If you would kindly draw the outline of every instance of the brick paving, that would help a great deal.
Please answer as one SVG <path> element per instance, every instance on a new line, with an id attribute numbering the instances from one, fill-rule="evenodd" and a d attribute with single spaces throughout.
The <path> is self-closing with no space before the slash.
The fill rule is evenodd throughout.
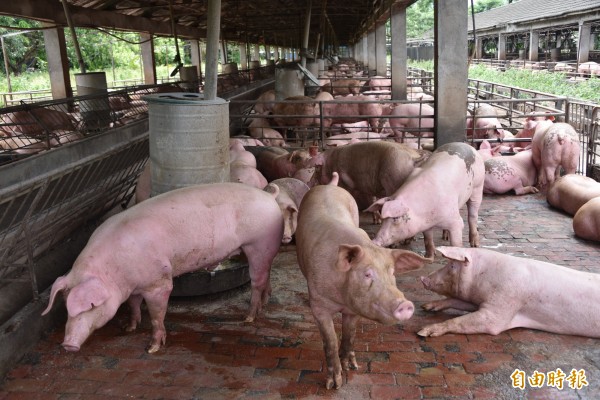
<path id="1" fill-rule="evenodd" d="M 514 329 L 496 336 L 450 334 L 436 338 L 420 338 L 415 334 L 423 325 L 450 318 L 452 312 L 430 313 L 420 310 L 420 304 L 440 297 L 423 289 L 417 277 L 440 267 L 442 259 L 421 269 L 398 277 L 398 285 L 419 310 L 404 325 L 384 326 L 365 319 L 359 324 L 356 345 L 359 369 L 346 374 L 342 389 L 327 391 L 324 386 L 326 371 L 321 339 L 309 309 L 306 283 L 297 265 L 294 245 L 283 246 L 272 269 L 273 296 L 254 323 L 242 323 L 249 303 L 249 284 L 222 294 L 190 298 L 172 298 L 165 321 L 168 332 L 167 343 L 158 353 L 150 355 L 143 350 L 149 339 L 150 326 L 147 315 L 136 333 L 125 333 L 121 328 L 128 318 L 124 306 L 114 319 L 93 334 L 78 353 L 67 353 L 60 345 L 64 332 L 64 325 L 49 334 L 10 371 L 0 386 L 0 400 L 27 399 L 237 399 L 324 398 L 347 399 L 468 399 L 600 399 L 600 342 L 596 339 L 553 334 L 526 329 Z M 548 261 L 586 271 L 599 272 L 600 245 L 575 238 L 571 225 L 571 217 L 548 206 L 543 194 L 520 196 L 485 196 L 479 219 L 482 246 L 501 252 Z M 567 376 L 573 370 L 583 370 L 588 384 L 580 389 L 570 388 L 566 380 L 562 391 L 545 383 L 538 389 L 527 384 L 523 390 L 512 387 L 511 373 L 521 370 L 525 377 L 556 372 L 559 367 Z M 364 228 L 372 234 L 376 231 L 367 214 L 360 218 Z M 419 238 L 406 247 L 423 254 L 423 240 Z M 436 245 L 443 245 L 441 233 L 436 238 Z M 341 318 L 337 318 L 336 327 L 339 333 Z"/>

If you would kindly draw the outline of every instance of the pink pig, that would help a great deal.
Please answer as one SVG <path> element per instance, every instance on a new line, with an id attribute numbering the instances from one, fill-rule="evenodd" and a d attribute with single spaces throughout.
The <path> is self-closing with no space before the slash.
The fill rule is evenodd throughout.
<path id="1" fill-rule="evenodd" d="M 211 268 L 227 258 L 242 251 L 248 259 L 251 281 L 250 309 L 245 321 L 252 321 L 269 298 L 271 290 L 269 279 L 271 264 L 278 251 L 283 233 L 282 215 L 273 196 L 261 190 L 249 186 L 232 183 L 217 183 L 192 186 L 167 192 L 149 199 L 107 219 L 93 234 L 68 274 L 57 279 L 52 287 L 48 306 L 42 316 L 51 310 L 58 292 L 64 291 L 68 316 L 63 347 L 69 351 L 77 351 L 93 331 L 107 323 L 115 314 L 122 303 L 128 300 L 132 314 L 128 330 L 134 330 L 141 319 L 140 303 L 146 301 L 152 324 L 152 337 L 147 352 L 157 352 L 166 341 L 164 320 L 174 277 L 194 270 Z"/>
<path id="2" fill-rule="evenodd" d="M 273 181 L 266 186 L 264 190 L 275 195 L 276 200 L 281 210 L 284 220 L 284 230 L 282 243 L 286 244 L 291 242 L 297 226 L 297 220 L 298 212 L 302 199 L 309 189 L 308 185 L 300 180 L 295 178 L 281 178 Z"/>
<path id="3" fill-rule="evenodd" d="M 573 218 L 573 229 L 576 236 L 587 240 L 600 241 L 600 197 L 596 197 L 591 199 L 579 208 L 579 209 Z"/>
<path id="4" fill-rule="evenodd" d="M 389 115 L 389 124 L 397 141 L 404 143 L 405 133 L 418 137 L 433 137 L 434 118 L 433 120 L 434 111 L 433 107 L 425 103 L 400 103 L 386 108 L 386 114 Z"/>
<path id="5" fill-rule="evenodd" d="M 421 279 L 426 289 L 431 290 L 448 298 L 424 304 L 423 309 L 430 311 L 439 311 L 451 308 L 470 312 L 437 324 L 426 325 L 417 333 L 421 336 L 440 336 L 447 333 L 470 334 L 484 333 L 495 335 L 513 328 L 522 327 L 563 334 L 600 338 L 600 274 L 585 272 L 533 259 L 508 255 L 486 249 L 472 249 L 453 247 L 438 247 L 438 251 L 448 260 L 446 266 Z"/>
<path id="6" fill-rule="evenodd" d="M 420 167 L 415 169 L 405 182 L 390 196 L 379 199 L 369 207 L 366 211 L 380 212 L 383 222 L 373 241 L 376 245 L 385 246 L 413 237 L 420 232 L 424 233 L 426 257 L 433 258 L 435 249 L 433 239 L 433 228 L 441 228 L 449 231 L 451 245 L 456 246 L 462 245 L 462 234 L 464 223 L 459 210 L 466 202 L 468 211 L 469 241 L 472 247 L 479 247 L 479 236 L 477 228 L 478 211 L 482 201 L 485 172 L 484 162 L 475 149 L 466 143 L 455 142 L 440 146 Z"/>
<path id="7" fill-rule="evenodd" d="M 260 171 L 256 167 L 257 164 L 254 155 L 250 152 L 245 150 L 243 146 L 238 142 L 237 142 L 230 145 L 229 151 L 230 157 L 230 181 L 246 184 L 262 190 L 268 183 L 266 179 Z"/>
<path id="8" fill-rule="evenodd" d="M 475 109 L 473 117 L 467 118 L 467 136 L 477 139 L 502 139 L 506 136 L 503 128 L 497 117 L 496 109 L 493 105 L 482 103 Z"/>
<path id="9" fill-rule="evenodd" d="M 534 186 L 537 175 L 537 172 L 533 163 L 531 150 L 525 150 L 510 156 L 494 156 L 492 147 L 486 139 L 480 145 L 479 152 L 484 160 L 485 170 L 485 179 L 483 192 L 486 194 L 502 194 L 512 190 L 518 195 L 533 193 L 539 193 L 538 189 Z"/>
<path id="10" fill-rule="evenodd" d="M 382 248 L 374 245 L 365 231 L 359 228 L 359 214 L 356 202 L 347 191 L 337 186 L 337 174 L 329 185 L 320 185 L 313 188 L 306 194 L 300 207 L 296 235 L 298 264 L 307 281 L 311 309 L 322 337 L 327 364 L 326 389 L 339 388 L 342 384 L 342 370 L 358 369 L 354 346 L 356 327 L 361 316 L 385 324 L 394 324 L 408 319 L 413 315 L 414 306 L 397 288 L 394 274 L 420 268 L 427 260 L 415 253 L 406 250 Z M 340 346 L 334 327 L 334 316 L 342 312 L 342 333 Z"/>
<path id="11" fill-rule="evenodd" d="M 546 197 L 548 203 L 554 207 L 562 210 L 571 215 L 575 215 L 579 209 L 583 205 L 593 198 L 600 196 L 600 183 L 592 178 L 576 174 L 568 174 L 559 178 L 550 185 Z"/>
<path id="12" fill-rule="evenodd" d="M 580 152 L 580 148 L 578 135 L 574 128 L 568 123 L 552 123 L 545 129 L 537 127 L 532 140 L 533 161 L 538 171 L 538 184 L 542 189 L 547 185 L 551 185 L 560 175 L 562 166 L 566 174 L 572 174 L 576 172 L 579 161 Z"/>

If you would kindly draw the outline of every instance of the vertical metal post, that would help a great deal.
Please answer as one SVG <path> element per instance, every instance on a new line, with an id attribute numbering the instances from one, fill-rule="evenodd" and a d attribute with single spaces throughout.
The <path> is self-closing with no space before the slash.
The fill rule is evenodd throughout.
<path id="1" fill-rule="evenodd" d="M 81 73 L 84 74 L 86 73 L 86 70 L 84 62 L 82 58 L 78 41 L 74 27 L 72 22 L 70 13 L 68 7 L 67 0 L 61 0 L 65 14 L 66 19 L 72 36 L 74 47 L 76 54 Z"/>
<path id="2" fill-rule="evenodd" d="M 307 5 L 305 21 L 304 32 L 302 47 L 301 51 L 302 55 L 301 63 L 303 67 L 306 67 L 307 56 L 309 40 L 310 26 L 311 15 L 312 7 L 312 0 L 308 0 L 308 4 Z"/>
<path id="3" fill-rule="evenodd" d="M 206 72 L 204 94 L 205 100 L 214 100 L 217 94 L 218 60 L 219 37 L 220 27 L 220 22 L 221 0 L 208 0 L 207 19 L 207 39 L 206 64 L 205 68 Z"/>

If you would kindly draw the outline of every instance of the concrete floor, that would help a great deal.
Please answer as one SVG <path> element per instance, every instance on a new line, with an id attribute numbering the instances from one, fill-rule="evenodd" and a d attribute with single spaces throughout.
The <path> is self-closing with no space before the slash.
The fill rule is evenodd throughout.
<path id="1" fill-rule="evenodd" d="M 0 386 L 0 399 L 237 399 L 321 398 L 360 399 L 482 398 L 497 399 L 600 399 L 600 343 L 598 339 L 560 335 L 525 329 L 514 329 L 496 336 L 450 334 L 437 338 L 420 338 L 415 334 L 423 325 L 450 318 L 449 313 L 430 313 L 420 310 L 419 305 L 440 297 L 424 289 L 417 278 L 443 265 L 440 259 L 421 270 L 398 276 L 398 286 L 419 310 L 403 325 L 385 326 L 366 320 L 359 324 L 356 345 L 359 369 L 348 373 L 341 389 L 328 391 L 324 387 L 326 371 L 321 339 L 309 308 L 306 283 L 297 265 L 295 246 L 283 246 L 272 267 L 273 296 L 254 324 L 242 323 L 249 304 L 249 284 L 222 294 L 191 298 L 172 298 L 165 321 L 168 332 L 167 345 L 154 355 L 144 353 L 150 330 L 147 316 L 136 332 L 128 334 L 121 329 L 128 317 L 123 307 L 114 319 L 93 334 L 78 353 L 68 353 L 60 346 L 64 333 L 63 325 L 46 336 L 8 374 Z M 543 194 L 518 197 L 511 195 L 485 196 L 479 218 L 479 230 L 483 246 L 500 252 L 547 261 L 577 269 L 599 273 L 600 245 L 575 238 L 571 224 L 571 217 L 548 207 Z M 527 384 L 524 390 L 513 387 L 511 375 L 518 368 L 528 378 L 537 373 L 555 373 L 559 368 L 568 376 L 572 370 L 583 371 L 588 385 L 573 390 L 565 379 L 562 391 L 545 384 L 538 389 Z M 368 214 L 360 217 L 364 228 L 372 235 L 376 230 Z M 423 241 L 420 237 L 405 248 L 423 253 Z M 441 231 L 436 237 L 436 244 L 442 246 Z M 340 318 L 335 322 L 339 333 Z"/>

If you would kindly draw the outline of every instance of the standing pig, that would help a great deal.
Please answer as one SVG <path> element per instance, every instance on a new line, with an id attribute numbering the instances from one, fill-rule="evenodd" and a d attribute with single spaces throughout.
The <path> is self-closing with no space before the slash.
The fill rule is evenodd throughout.
<path id="1" fill-rule="evenodd" d="M 549 128 L 555 119 L 555 116 L 530 116 L 526 118 L 526 119 L 521 130 L 520 129 L 514 137 L 516 139 L 523 138 L 527 138 L 532 139 L 538 126 L 540 130 Z M 513 148 L 524 148 L 531 147 L 531 141 L 526 141 L 520 142 L 516 141 L 512 143 Z"/>
<path id="2" fill-rule="evenodd" d="M 502 126 L 497 117 L 496 109 L 493 105 L 482 103 L 475 109 L 473 117 L 467 119 L 467 136 L 476 139 L 502 139 L 506 136 Z"/>
<path id="3" fill-rule="evenodd" d="M 549 187 L 546 197 L 549 204 L 554 207 L 562 210 L 572 216 L 576 214 L 580 207 L 593 198 L 600 196 L 600 183 L 592 178 L 576 174 L 569 174 L 561 177 L 555 181 Z"/>
<path id="4" fill-rule="evenodd" d="M 48 306 L 42 315 L 49 312 L 59 292 L 64 291 L 68 316 L 63 347 L 69 351 L 76 351 L 95 329 L 101 327 L 113 317 L 120 305 L 128 299 L 132 314 L 128 329 L 133 330 L 141 320 L 140 305 L 142 300 L 146 301 L 152 324 L 152 337 L 147 352 L 154 353 L 167 341 L 164 319 L 175 276 L 199 269 L 210 269 L 226 258 L 243 251 L 248 259 L 251 281 L 251 292 L 250 310 L 245 321 L 252 321 L 270 296 L 271 289 L 269 280 L 271 264 L 278 251 L 283 231 L 282 215 L 273 196 L 259 189 L 234 183 L 214 183 L 187 187 L 160 194 L 109 218 L 95 231 L 68 274 L 57 279 L 52 287 Z"/>
<path id="5" fill-rule="evenodd" d="M 297 226 L 297 222 L 298 212 L 302 199 L 309 189 L 307 184 L 298 179 L 292 178 L 281 178 L 273 181 L 266 186 L 264 190 L 274 195 L 283 215 L 284 223 L 284 229 L 282 243 L 287 244 L 291 242 Z"/>
<path id="6" fill-rule="evenodd" d="M 377 132 L 380 132 L 380 118 L 383 113 L 383 107 L 381 103 L 377 103 L 375 98 L 371 96 L 353 96 L 346 98 L 340 98 L 327 102 L 323 102 L 323 129 L 329 129 L 334 122 L 339 123 L 349 123 L 358 122 L 362 120 L 368 120 L 371 129 Z"/>
<path id="7" fill-rule="evenodd" d="M 574 128 L 568 123 L 553 123 L 546 129 L 536 129 L 533 139 L 532 138 L 533 161 L 538 171 L 538 185 L 542 188 L 553 183 L 556 178 L 560 177 L 562 167 L 566 174 L 575 174 L 579 162 L 580 148 L 578 135 Z"/>
<path id="8" fill-rule="evenodd" d="M 453 246 L 461 246 L 464 223 L 460 214 L 460 209 L 466 202 L 468 212 L 469 242 L 472 247 L 479 247 L 479 237 L 477 229 L 478 211 L 482 201 L 485 176 L 484 162 L 475 149 L 468 144 L 455 142 L 442 145 L 418 168 L 410 175 L 406 181 L 393 195 L 380 199 L 370 206 L 367 211 L 380 212 L 383 222 L 373 241 L 377 245 L 386 246 L 414 236 L 420 232 L 424 232 L 426 257 L 433 258 L 435 250 L 433 239 L 433 228 L 441 228 L 449 231 L 450 241 Z"/>
<path id="9" fill-rule="evenodd" d="M 406 132 L 418 137 L 433 137 L 434 118 L 433 120 L 434 111 L 433 107 L 424 103 L 402 103 L 398 104 L 392 104 L 385 108 L 385 114 L 389 116 L 389 124 L 398 142 L 404 143 L 405 134 Z"/>
<path id="10" fill-rule="evenodd" d="M 502 194 L 512 190 L 518 195 L 522 195 L 530 193 L 539 193 L 538 189 L 534 186 L 536 182 L 537 172 L 533 163 L 531 150 L 525 150 L 510 156 L 493 156 L 493 151 L 488 141 L 484 140 L 481 144 L 478 151 L 484 160 L 485 172 L 485 179 L 483 192 L 486 194 Z"/>
<path id="11" fill-rule="evenodd" d="M 318 103 L 312 98 L 307 96 L 294 96 L 286 98 L 283 102 L 276 103 L 273 108 L 273 124 L 285 130 L 292 129 L 296 131 L 296 136 L 303 141 L 306 141 L 308 137 L 308 129 L 318 125 L 319 109 Z"/>
<path id="12" fill-rule="evenodd" d="M 579 208 L 579 209 L 573 218 L 573 227 L 575 235 L 586 240 L 600 241 L 600 197 L 596 197 L 591 199 Z"/>
<path id="13" fill-rule="evenodd" d="M 470 249 L 451 247 L 439 247 L 438 251 L 449 260 L 446 266 L 421 279 L 426 288 L 449 298 L 424 304 L 423 309 L 430 311 L 438 311 L 450 308 L 471 312 L 442 322 L 425 326 L 417 334 L 421 336 L 440 336 L 448 333 L 469 334 L 484 333 L 496 335 L 506 330 L 518 327 L 536 329 L 556 333 L 600 338 L 600 274 L 579 271 L 546 262 L 508 255 L 485 249 Z"/>
<path id="14" fill-rule="evenodd" d="M 337 179 L 335 175 L 332 184 L 316 186 L 306 194 L 300 207 L 296 235 L 298 264 L 307 281 L 311 309 L 322 337 L 328 370 L 326 384 L 326 389 L 339 388 L 342 384 L 342 370 L 358 369 L 353 347 L 356 328 L 360 317 L 368 318 L 384 324 L 393 324 L 411 318 L 415 307 L 397 288 L 394 273 L 413 270 L 422 266 L 426 259 L 410 251 L 386 249 L 373 245 L 365 231 L 359 228 L 359 216 L 357 204 L 349 193 L 335 185 Z M 333 318 L 338 312 L 342 312 L 342 324 L 341 347 L 336 336 Z"/>
<path id="15" fill-rule="evenodd" d="M 254 106 L 255 112 L 259 114 L 268 114 L 272 113 L 276 98 L 275 90 L 271 89 L 264 92 L 259 96 Z"/>

